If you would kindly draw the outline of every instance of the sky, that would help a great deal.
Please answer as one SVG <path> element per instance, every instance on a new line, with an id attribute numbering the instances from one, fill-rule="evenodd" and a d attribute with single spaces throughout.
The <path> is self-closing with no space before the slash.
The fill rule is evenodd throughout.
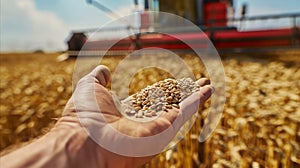
<path id="1" fill-rule="evenodd" d="M 86 0 L 1 0 L 0 20 L 1 26 L 1 35 L 0 52 L 17 52 L 41 50 L 48 52 L 67 50 L 66 42 L 69 37 L 72 30 L 79 30 L 91 28 L 98 28 L 112 20 L 112 18 L 107 15 L 102 11 L 86 3 Z M 294 12 L 300 13 L 300 0 L 235 0 L 236 16 L 238 16 L 242 4 L 246 3 L 248 7 L 247 16 L 253 16 L 269 14 L 296 13 Z M 120 16 L 124 16 L 133 12 L 133 0 L 96 0 L 116 13 Z M 279 24 L 281 22 L 267 21 L 265 25 L 268 26 Z M 140 4 L 143 4 L 143 0 L 139 0 Z M 287 22 L 281 24 L 289 24 L 288 20 Z"/>

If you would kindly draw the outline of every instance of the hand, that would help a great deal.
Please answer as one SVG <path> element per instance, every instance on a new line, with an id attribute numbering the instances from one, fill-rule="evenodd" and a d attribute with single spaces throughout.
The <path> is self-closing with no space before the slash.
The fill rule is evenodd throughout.
<path id="1" fill-rule="evenodd" d="M 98 157 L 93 163 L 107 167 L 137 167 L 147 162 L 155 155 L 163 150 L 176 134 L 184 123 L 191 118 L 198 109 L 211 95 L 213 88 L 210 84 L 210 80 L 203 78 L 196 82 L 201 86 L 200 91 L 193 94 L 180 103 L 180 110 L 173 108 L 163 113 L 154 120 L 147 122 L 139 122 L 133 121 L 123 116 L 118 110 L 117 106 L 119 106 L 118 102 L 115 102 L 110 92 L 105 87 L 108 83 L 110 79 L 110 72 L 108 68 L 100 65 L 79 81 L 73 94 L 67 104 L 62 117 L 57 124 L 55 128 L 59 128 L 63 126 L 70 125 L 78 127 L 83 126 L 81 134 L 86 134 L 94 141 L 90 141 L 93 145 L 91 153 Z"/>

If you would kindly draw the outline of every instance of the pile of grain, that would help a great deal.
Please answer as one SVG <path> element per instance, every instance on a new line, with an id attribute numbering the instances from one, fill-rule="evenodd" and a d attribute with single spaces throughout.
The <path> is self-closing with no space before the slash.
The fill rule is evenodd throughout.
<path id="1" fill-rule="evenodd" d="M 184 78 L 177 80 L 168 78 L 162 81 L 160 81 L 152 85 L 148 86 L 140 91 L 134 94 L 123 102 L 123 105 L 126 105 L 124 111 L 128 116 L 133 116 L 137 118 L 150 117 L 156 116 L 163 111 L 168 111 L 168 109 L 176 108 L 179 109 L 179 103 L 183 101 L 187 97 L 200 89 L 198 85 L 190 78 Z"/>

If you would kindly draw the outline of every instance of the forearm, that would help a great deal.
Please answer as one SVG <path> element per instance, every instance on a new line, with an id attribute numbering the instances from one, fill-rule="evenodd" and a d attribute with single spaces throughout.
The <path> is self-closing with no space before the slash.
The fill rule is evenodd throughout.
<path id="1" fill-rule="evenodd" d="M 1 158 L 0 163 L 0 167 L 16 168 L 23 167 L 63 167 L 65 168 L 70 167 L 75 168 L 88 167 L 93 168 L 95 167 L 100 168 L 119 167 L 126 168 L 128 167 L 132 168 L 137 167 L 150 160 L 153 157 L 138 158 L 122 156 L 106 150 L 94 142 L 87 134 L 78 121 L 75 115 L 69 115 L 61 118 L 53 129 L 47 134 L 39 139 L 28 145 Z"/>
<path id="2" fill-rule="evenodd" d="M 52 129 L 49 133 L 39 139 L 28 145 L 1 158 L 0 167 L 98 167 L 98 164 L 101 158 L 99 158 L 96 154 L 95 144 L 88 137 L 82 129 L 83 128 L 74 127 L 71 125 L 65 124 L 61 125 L 57 128 Z"/>

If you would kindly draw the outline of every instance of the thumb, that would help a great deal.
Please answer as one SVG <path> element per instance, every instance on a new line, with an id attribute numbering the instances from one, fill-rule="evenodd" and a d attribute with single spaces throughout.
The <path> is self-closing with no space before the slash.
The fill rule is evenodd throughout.
<path id="1" fill-rule="evenodd" d="M 102 85 L 103 86 L 107 86 L 108 82 L 109 84 L 110 78 L 110 70 L 107 66 L 101 65 L 97 66 L 90 74 L 87 74 L 95 78 L 96 79 L 96 83 L 98 83 Z"/>

